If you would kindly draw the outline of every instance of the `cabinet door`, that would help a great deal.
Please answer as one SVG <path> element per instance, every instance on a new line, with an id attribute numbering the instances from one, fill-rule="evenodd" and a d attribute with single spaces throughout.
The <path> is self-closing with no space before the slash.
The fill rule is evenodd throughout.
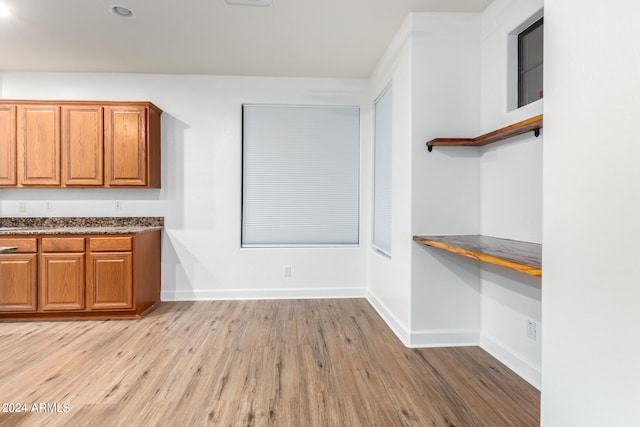
<path id="1" fill-rule="evenodd" d="M 17 130 L 18 162 L 17 168 L 19 184 L 26 186 L 59 186 L 61 182 L 60 165 L 60 110 L 58 106 L 44 105 L 18 105 Z"/>
<path id="2" fill-rule="evenodd" d="M 35 311 L 37 307 L 37 254 L 6 254 L 0 256 L 0 311 Z"/>
<path id="3" fill-rule="evenodd" d="M 106 186 L 147 186 L 147 132 L 146 128 L 147 118 L 147 108 L 134 106 L 106 106 L 105 111 L 105 148 Z"/>
<path id="4" fill-rule="evenodd" d="M 0 105 L 0 186 L 15 186 L 17 183 L 16 173 L 17 161 L 17 139 L 16 130 L 17 126 L 16 119 L 16 111 L 17 107 L 14 105 Z"/>
<path id="5" fill-rule="evenodd" d="M 85 302 L 85 257 L 84 253 L 46 253 L 41 255 L 40 306 L 42 311 L 57 310 L 84 310 Z"/>
<path id="6" fill-rule="evenodd" d="M 132 280 L 133 276 L 132 265 L 132 252 L 124 252 L 122 253 L 90 253 L 88 265 L 87 286 L 87 308 L 91 310 L 96 310 L 105 309 L 109 310 L 118 309 L 129 309 L 133 308 L 133 291 Z"/>
<path id="7" fill-rule="evenodd" d="M 62 155 L 63 181 L 66 186 L 103 186 L 103 110 L 101 106 L 63 106 L 62 111 Z"/>

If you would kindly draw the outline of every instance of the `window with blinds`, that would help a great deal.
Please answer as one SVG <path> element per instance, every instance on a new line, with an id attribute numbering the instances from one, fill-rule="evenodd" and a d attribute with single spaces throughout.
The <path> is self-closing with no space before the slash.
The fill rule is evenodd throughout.
<path id="1" fill-rule="evenodd" d="M 357 245 L 359 241 L 359 197 L 360 151 L 359 108 L 342 106 L 252 105 L 243 105 L 243 148 L 242 247 L 279 247 Z"/>
<path id="2" fill-rule="evenodd" d="M 392 90 L 389 85 L 375 102 L 374 169 L 374 214 L 373 247 L 391 257 L 392 205 Z"/>

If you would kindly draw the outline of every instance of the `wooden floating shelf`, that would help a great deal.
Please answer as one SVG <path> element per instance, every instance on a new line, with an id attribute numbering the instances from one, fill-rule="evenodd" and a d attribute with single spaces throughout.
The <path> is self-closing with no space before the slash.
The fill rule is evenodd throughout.
<path id="1" fill-rule="evenodd" d="M 522 121 L 486 134 L 473 138 L 436 138 L 427 142 L 426 144 L 430 153 L 434 146 L 482 146 L 503 140 L 533 131 L 537 137 L 541 128 L 543 127 L 543 115 L 539 115 L 523 121 Z"/>
<path id="2" fill-rule="evenodd" d="M 508 268 L 530 275 L 538 277 L 542 276 L 541 258 L 542 254 L 542 245 L 534 243 L 511 240 L 479 235 L 449 235 L 447 236 L 414 236 L 413 240 L 417 242 L 481 261 Z"/>

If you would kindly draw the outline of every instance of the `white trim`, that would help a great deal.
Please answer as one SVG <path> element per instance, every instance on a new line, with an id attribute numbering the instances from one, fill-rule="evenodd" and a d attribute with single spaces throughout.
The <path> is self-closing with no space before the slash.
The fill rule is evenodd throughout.
<path id="1" fill-rule="evenodd" d="M 366 297 L 369 302 L 378 314 L 406 347 L 411 348 L 444 347 L 467 346 L 475 346 L 479 345 L 479 331 L 475 329 L 426 330 L 416 331 L 412 331 L 401 322 L 386 305 L 369 290 Z"/>
<path id="2" fill-rule="evenodd" d="M 379 247 L 374 244 L 372 244 L 371 247 L 374 253 L 376 253 L 380 255 L 389 260 L 393 259 L 392 258 L 391 254 L 387 253 L 386 251 Z"/>
<path id="3" fill-rule="evenodd" d="M 243 300 L 266 299 L 319 299 L 342 298 L 361 298 L 366 297 L 366 288 L 317 288 L 313 289 L 301 288 L 295 289 L 227 289 L 205 290 L 187 290 L 165 291 L 161 292 L 161 301 L 195 301 L 218 300 Z"/>
<path id="4" fill-rule="evenodd" d="M 405 346 L 409 347 L 408 343 L 410 343 L 410 336 L 409 329 L 394 315 L 392 311 L 387 308 L 386 305 L 369 290 L 366 293 L 366 298 L 378 314 Z"/>
<path id="5" fill-rule="evenodd" d="M 479 346 L 479 331 L 475 329 L 433 329 L 431 330 L 420 330 L 411 332 L 411 339 L 409 347 L 414 348 L 443 347 Z"/>
<path id="6" fill-rule="evenodd" d="M 541 391 L 541 366 L 537 365 L 526 358 L 521 354 L 515 351 L 508 346 L 485 333 L 481 333 L 480 338 L 480 347 L 486 351 L 537 389 Z"/>
<path id="7" fill-rule="evenodd" d="M 412 12 L 404 20 L 399 29 L 368 79 L 372 82 L 381 81 L 385 81 L 385 87 L 392 79 L 394 70 L 397 66 L 399 59 L 405 51 L 411 47 L 411 32 L 412 22 L 411 18 Z M 378 93 L 385 88 L 373 87 L 373 92 Z"/>
<path id="8" fill-rule="evenodd" d="M 373 196 L 371 200 L 371 211 L 373 215 L 370 232 L 373 248 L 392 258 L 392 206 L 393 192 L 392 180 L 393 172 L 392 168 L 393 148 L 393 94 L 392 89 L 393 81 L 391 80 L 374 101 L 373 112 L 373 175 L 372 179 L 373 187 Z M 385 101 L 382 105 L 379 101 Z"/>

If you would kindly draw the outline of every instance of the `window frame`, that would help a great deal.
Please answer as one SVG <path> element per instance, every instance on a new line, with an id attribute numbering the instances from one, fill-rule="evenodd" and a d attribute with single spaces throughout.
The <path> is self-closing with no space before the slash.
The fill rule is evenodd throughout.
<path id="1" fill-rule="evenodd" d="M 361 153 L 362 147 L 361 114 L 361 105 L 353 105 L 293 104 L 267 104 L 245 103 L 242 106 L 242 147 L 241 158 L 242 164 L 241 173 L 242 177 L 241 188 L 241 214 L 240 247 L 244 249 L 267 248 L 320 248 L 335 247 L 339 248 L 350 247 L 360 247 L 360 228 L 361 180 Z M 292 241 L 286 242 L 277 241 L 265 242 L 256 242 L 247 237 L 246 221 L 247 171 L 247 134 L 246 119 L 247 109 L 252 107 L 276 109 L 300 109 L 300 111 L 307 109 L 340 110 L 352 110 L 357 116 L 354 130 L 358 134 L 353 142 L 357 144 L 357 150 L 356 169 L 354 173 L 356 177 L 355 188 L 355 225 L 352 231 L 355 235 L 355 240 L 348 242 L 296 242 Z M 351 156 L 356 157 L 352 151 Z"/>
<path id="2" fill-rule="evenodd" d="M 373 115 L 374 121 L 373 166 L 373 197 L 372 248 L 391 259 L 392 255 L 393 225 L 392 219 L 393 199 L 392 187 L 393 171 L 392 159 L 393 135 L 393 82 L 390 82 L 380 93 L 374 101 Z M 381 118 L 388 119 L 389 135 L 379 135 L 380 102 L 388 101 L 389 116 Z M 384 164 L 378 156 L 386 150 L 390 153 Z M 388 185 L 389 194 L 380 193 L 380 185 Z M 380 175 L 381 168 L 389 175 Z M 389 136 L 388 140 L 379 138 Z M 379 205 L 381 201 L 386 204 Z M 388 214 L 388 222 L 385 215 Z M 378 232 L 382 233 L 381 237 Z"/>
<path id="3" fill-rule="evenodd" d="M 524 94 L 525 94 L 526 90 L 523 77 L 526 73 L 532 70 L 535 66 L 525 70 L 523 69 L 524 61 L 524 55 L 523 42 L 527 35 L 531 34 L 534 31 L 541 27 L 544 35 L 544 16 L 541 16 L 523 30 L 517 34 L 517 108 L 521 108 L 543 98 L 543 96 L 531 101 L 526 102 Z M 544 59 L 541 61 L 539 65 L 544 66 Z"/>

